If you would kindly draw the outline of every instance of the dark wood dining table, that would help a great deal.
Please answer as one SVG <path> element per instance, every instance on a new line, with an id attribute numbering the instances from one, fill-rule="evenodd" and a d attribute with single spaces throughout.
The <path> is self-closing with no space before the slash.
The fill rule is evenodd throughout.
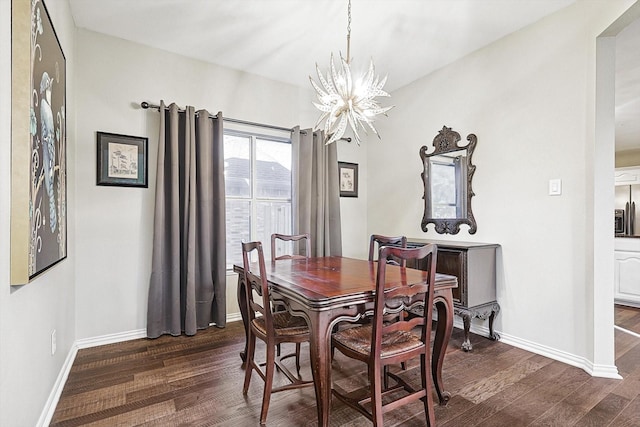
<path id="1" fill-rule="evenodd" d="M 310 359 L 316 395 L 319 426 L 328 426 L 331 406 L 331 335 L 334 325 L 343 321 L 355 322 L 372 312 L 377 271 L 377 262 L 341 257 L 320 257 L 298 260 L 280 260 L 276 262 L 266 262 L 266 275 L 271 288 L 273 301 L 286 306 L 291 313 L 305 318 L 310 328 Z M 453 310 L 452 289 L 457 287 L 457 277 L 436 273 L 434 302 L 437 313 L 437 323 L 432 354 L 432 376 L 440 404 L 445 405 L 451 396 L 444 390 L 442 380 L 442 368 L 447 345 L 450 338 L 453 325 Z M 387 288 L 401 284 L 410 284 L 424 279 L 427 275 L 424 271 L 396 266 L 387 266 Z M 243 266 L 234 264 L 234 271 L 239 274 L 238 285 L 238 300 L 246 334 L 248 329 L 248 321 Z M 245 349 L 240 355 L 244 363 L 247 348 L 245 342 Z"/>

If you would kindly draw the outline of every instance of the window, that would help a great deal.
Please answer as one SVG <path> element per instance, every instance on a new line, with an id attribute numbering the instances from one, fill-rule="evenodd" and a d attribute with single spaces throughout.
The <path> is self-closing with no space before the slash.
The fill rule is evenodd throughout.
<path id="1" fill-rule="evenodd" d="M 230 130 L 225 130 L 224 140 L 226 207 L 226 235 L 227 269 L 232 269 L 234 264 L 242 264 L 241 241 L 262 240 L 265 259 L 270 259 L 270 237 L 272 233 L 292 234 L 292 227 L 291 142 L 289 138 L 282 138 Z"/>

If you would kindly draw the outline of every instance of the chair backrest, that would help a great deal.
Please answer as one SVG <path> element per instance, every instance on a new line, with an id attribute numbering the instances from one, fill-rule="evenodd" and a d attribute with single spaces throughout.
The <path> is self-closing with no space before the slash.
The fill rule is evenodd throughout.
<path id="1" fill-rule="evenodd" d="M 404 236 L 399 236 L 393 237 L 373 234 L 370 239 L 369 252 L 369 261 L 375 261 L 374 256 L 379 253 L 379 247 L 386 245 L 390 245 L 397 246 L 403 248 L 407 248 L 407 238 Z M 405 266 L 406 264 L 406 260 L 395 259 L 392 257 L 386 260 L 393 264 Z M 377 242 L 378 248 L 375 247 Z"/>
<path id="2" fill-rule="evenodd" d="M 387 259 L 392 256 L 405 262 L 410 259 L 421 260 L 425 259 L 427 268 L 424 274 L 424 280 L 411 283 L 407 282 L 407 268 L 403 266 L 392 266 L 383 262 L 378 262 L 378 272 L 376 282 L 376 290 L 373 323 L 373 335 L 371 353 L 372 357 L 379 357 L 392 360 L 394 356 L 381 357 L 382 336 L 388 333 L 396 331 L 404 331 L 409 332 L 418 326 L 422 328 L 421 339 L 424 345 L 414 350 L 416 354 L 429 351 L 432 326 L 432 321 L 437 252 L 437 245 L 429 244 L 415 248 L 404 248 L 388 246 L 381 247 L 379 254 L 379 259 Z M 409 316 L 399 315 L 396 321 L 391 323 L 384 321 L 386 317 L 395 313 L 407 312 L 417 307 L 422 307 L 423 314 Z M 399 269 L 399 277 L 396 270 L 394 283 L 388 289 L 387 272 L 391 269 Z M 398 356 L 398 360 L 402 360 L 402 356 Z"/>
<path id="3" fill-rule="evenodd" d="M 288 235 L 275 233 L 271 235 L 271 260 L 273 261 L 285 259 L 302 259 L 307 258 L 311 256 L 311 242 L 310 235 L 307 233 L 296 235 Z M 288 242 L 296 243 L 305 240 L 305 255 L 293 254 L 286 254 L 278 256 L 276 251 L 277 247 L 278 240 Z M 300 249 L 298 246 L 298 252 Z"/>
<path id="4" fill-rule="evenodd" d="M 247 307 L 250 322 L 256 318 L 256 313 L 260 313 L 263 317 L 267 331 L 273 331 L 273 323 L 268 284 L 265 273 L 265 264 L 263 251 L 261 241 L 254 242 L 242 243 L 243 266 L 245 283 Z M 250 257 L 253 251 L 256 251 L 258 256 L 258 275 L 251 267 Z M 256 298 L 256 294 L 261 298 Z"/>

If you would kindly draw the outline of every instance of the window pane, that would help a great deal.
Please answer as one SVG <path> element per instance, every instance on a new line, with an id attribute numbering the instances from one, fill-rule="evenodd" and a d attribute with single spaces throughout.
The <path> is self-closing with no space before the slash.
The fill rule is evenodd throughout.
<path id="1" fill-rule="evenodd" d="M 271 258 L 270 244 L 271 240 L 271 234 L 275 233 L 286 234 L 292 234 L 291 202 L 256 202 L 256 214 L 255 223 L 256 239 L 262 241 L 264 254 L 266 260 Z"/>
<path id="2" fill-rule="evenodd" d="M 232 135 L 224 135 L 225 180 L 225 186 L 226 196 L 237 197 L 251 197 L 251 184 L 250 143 L 251 139 L 247 137 Z"/>
<path id="3" fill-rule="evenodd" d="M 251 240 L 250 236 L 251 228 L 250 224 L 251 214 L 251 202 L 247 200 L 227 199 L 226 200 L 226 268 L 231 270 L 234 264 L 242 265 L 242 252 L 241 243 L 243 240 L 247 242 Z"/>
<path id="4" fill-rule="evenodd" d="M 287 143 L 257 138 L 256 143 L 256 186 L 257 192 L 256 197 L 263 198 L 285 199 L 290 201 L 291 197 L 291 144 Z"/>

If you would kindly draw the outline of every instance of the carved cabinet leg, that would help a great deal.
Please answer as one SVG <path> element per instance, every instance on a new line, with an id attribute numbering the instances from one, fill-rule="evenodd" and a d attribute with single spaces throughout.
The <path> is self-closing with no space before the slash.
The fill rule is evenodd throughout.
<path id="1" fill-rule="evenodd" d="M 463 343 L 461 347 L 463 351 L 472 351 L 472 345 L 469 338 L 469 334 L 471 321 L 471 313 L 466 310 L 461 310 L 457 313 L 462 317 L 464 329 L 464 339 Z"/>
<path id="2" fill-rule="evenodd" d="M 495 318 L 499 312 L 501 307 L 497 304 L 495 304 L 492 310 L 491 314 L 489 318 L 489 323 L 490 339 L 496 341 L 500 339 L 500 335 L 495 332 L 494 327 L 494 322 Z"/>

